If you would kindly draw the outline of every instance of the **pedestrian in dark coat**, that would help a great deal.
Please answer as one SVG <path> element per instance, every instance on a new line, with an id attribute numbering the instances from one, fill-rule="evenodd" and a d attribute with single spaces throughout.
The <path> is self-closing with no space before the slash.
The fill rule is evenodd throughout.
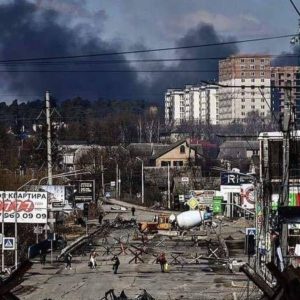
<path id="1" fill-rule="evenodd" d="M 64 260 L 66 265 L 65 268 L 66 269 L 72 269 L 71 265 L 72 255 L 69 253 L 68 252 L 65 256 Z"/>
<path id="2" fill-rule="evenodd" d="M 41 265 L 45 265 L 46 261 L 46 250 L 42 249 L 40 251 L 40 261 Z"/>
<path id="3" fill-rule="evenodd" d="M 132 216 L 135 216 L 135 207 L 133 207 L 131 208 Z"/>
<path id="4" fill-rule="evenodd" d="M 100 213 L 98 219 L 100 226 L 102 223 L 103 217 L 104 217 L 103 213 Z"/>
<path id="5" fill-rule="evenodd" d="M 115 255 L 112 259 L 114 262 L 113 266 L 114 274 L 117 274 L 118 268 L 120 264 L 120 260 L 119 260 L 118 256 Z"/>

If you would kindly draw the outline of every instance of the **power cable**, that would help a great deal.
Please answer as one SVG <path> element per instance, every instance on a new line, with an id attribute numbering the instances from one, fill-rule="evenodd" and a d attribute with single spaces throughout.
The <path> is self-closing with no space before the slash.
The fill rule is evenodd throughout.
<path id="1" fill-rule="evenodd" d="M 299 16 L 300 16 L 300 13 L 298 9 L 292 0 L 290 0 L 291 3 L 294 8 Z"/>
<path id="2" fill-rule="evenodd" d="M 221 56 L 219 57 L 205 57 L 183 58 L 165 58 L 157 59 L 129 59 L 97 60 L 84 60 L 78 61 L 80 60 L 60 61 L 31 61 L 9 62 L 0 62 L 0 64 L 12 66 L 19 65 L 33 64 L 34 65 L 40 65 L 71 64 L 101 64 L 128 63 L 135 62 L 133 63 L 148 62 L 162 62 L 185 61 L 192 61 L 215 60 L 221 60 L 228 59 L 228 56 Z M 299 58 L 300 55 L 292 54 L 282 54 L 267 54 L 266 56 L 275 58 L 280 56 L 286 58 Z"/>
<path id="3" fill-rule="evenodd" d="M 145 53 L 165 51 L 176 50 L 186 49 L 201 48 L 215 46 L 222 46 L 226 45 L 235 44 L 264 41 L 280 39 L 287 38 L 295 36 L 295 34 L 288 34 L 286 35 L 282 35 L 266 37 L 257 38 L 240 40 L 235 41 L 221 42 L 211 43 L 196 45 L 191 45 L 174 47 L 156 48 L 152 49 L 136 50 L 127 51 L 111 52 L 106 52 L 91 54 L 72 55 L 58 56 L 40 57 L 24 58 L 10 59 L 0 60 L 0 63 L 10 62 L 33 61 L 47 60 L 64 59 L 80 58 L 89 57 L 109 56 L 114 55 L 121 55 L 128 54 Z"/>

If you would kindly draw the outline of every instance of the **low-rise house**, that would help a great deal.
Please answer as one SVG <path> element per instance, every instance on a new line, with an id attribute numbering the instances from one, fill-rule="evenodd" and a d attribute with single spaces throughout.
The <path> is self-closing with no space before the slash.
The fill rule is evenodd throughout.
<path id="1" fill-rule="evenodd" d="M 251 172 L 250 165 L 253 170 L 253 163 L 258 162 L 255 158 L 259 156 L 259 141 L 250 141 L 232 140 L 230 141 L 226 141 L 220 145 L 220 151 L 218 155 L 218 159 L 222 163 L 228 167 L 236 167 L 240 169 L 244 172 Z"/>
<path id="2" fill-rule="evenodd" d="M 152 157 L 152 164 L 157 167 L 163 167 L 167 166 L 178 167 L 186 166 L 190 164 L 194 164 L 196 156 L 196 152 L 194 148 L 191 148 L 187 141 L 188 140 L 182 140 L 178 142 L 169 146 L 169 147 L 158 153 Z"/>

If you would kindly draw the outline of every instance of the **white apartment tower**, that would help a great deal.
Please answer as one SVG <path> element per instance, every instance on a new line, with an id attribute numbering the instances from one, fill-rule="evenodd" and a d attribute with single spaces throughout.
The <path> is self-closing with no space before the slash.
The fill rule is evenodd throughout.
<path id="1" fill-rule="evenodd" d="M 217 93 L 218 87 L 214 86 L 204 85 L 197 86 L 187 85 L 184 90 L 178 89 L 168 89 L 165 95 L 165 124 L 170 125 L 178 125 L 182 124 L 186 122 L 199 123 L 203 123 L 218 124 Z"/>
<path id="2" fill-rule="evenodd" d="M 219 89 L 219 123 L 222 124 L 230 124 L 228 123 L 243 121 L 247 116 L 251 112 L 257 111 L 261 117 L 267 117 L 271 112 L 271 104 L 270 81 L 271 75 L 270 56 L 266 55 L 239 55 L 233 56 L 219 62 L 219 84 L 221 85 Z"/>

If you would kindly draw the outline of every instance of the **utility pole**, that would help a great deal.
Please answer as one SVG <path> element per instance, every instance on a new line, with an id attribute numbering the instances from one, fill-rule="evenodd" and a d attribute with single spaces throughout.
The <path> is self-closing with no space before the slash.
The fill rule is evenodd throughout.
<path id="1" fill-rule="evenodd" d="M 292 116 L 291 90 L 290 86 L 287 81 L 286 84 L 284 102 L 284 112 L 282 128 L 283 130 L 283 176 L 282 181 L 283 185 L 281 202 L 280 205 L 283 206 L 289 206 L 289 178 L 290 154 L 290 136 Z M 287 265 L 287 261 L 286 257 L 288 252 L 288 224 L 282 224 L 281 233 L 281 243 L 282 253 L 284 260 L 284 264 Z"/>
<path id="2" fill-rule="evenodd" d="M 116 199 L 118 199 L 118 171 L 119 171 L 118 167 L 118 163 L 116 161 L 116 181 L 115 185 L 116 191 Z"/>
<path id="3" fill-rule="evenodd" d="M 142 184 L 141 191 L 141 195 L 142 199 L 141 200 L 142 204 L 144 204 L 144 162 L 141 158 L 137 157 L 136 158 L 137 160 L 141 161 L 142 165 L 141 174 L 141 186 Z"/>
<path id="4" fill-rule="evenodd" d="M 103 157 L 101 154 L 101 177 L 102 193 L 103 198 L 105 194 L 104 176 L 104 172 L 103 161 Z"/>
<path id="5" fill-rule="evenodd" d="M 47 138 L 47 160 L 48 180 L 48 185 L 52 185 L 53 183 L 52 170 L 52 149 L 51 130 L 51 117 L 50 98 L 50 92 L 46 90 L 46 95 L 45 99 L 46 103 L 46 118 Z M 52 221 L 53 219 L 53 212 L 49 210 L 49 217 Z M 54 228 L 53 223 L 51 223 L 50 228 L 52 232 Z M 47 227 L 45 231 L 45 236 L 47 236 Z"/>
<path id="6" fill-rule="evenodd" d="M 120 201 L 121 198 L 121 169 L 119 169 L 118 176 L 119 176 L 118 181 L 118 197 Z"/>
<path id="7" fill-rule="evenodd" d="M 167 179 L 168 183 L 167 181 L 168 189 L 167 195 L 168 203 L 168 209 L 172 208 L 171 207 L 170 191 L 170 162 L 168 162 L 167 169 Z"/>
<path id="8" fill-rule="evenodd" d="M 46 91 L 46 116 L 47 136 L 47 156 L 48 176 L 48 185 L 52 185 L 53 184 L 52 175 L 52 153 L 51 130 L 51 118 L 50 99 L 50 95 L 49 91 Z"/>
<path id="9" fill-rule="evenodd" d="M 4 227 L 4 204 L 6 196 L 5 191 L 4 191 L 2 195 L 2 215 L 1 213 L 2 217 L 2 243 L 1 248 L 2 260 L 2 271 L 3 273 L 5 268 L 5 264 L 4 247 L 3 246 L 5 234 Z"/>

